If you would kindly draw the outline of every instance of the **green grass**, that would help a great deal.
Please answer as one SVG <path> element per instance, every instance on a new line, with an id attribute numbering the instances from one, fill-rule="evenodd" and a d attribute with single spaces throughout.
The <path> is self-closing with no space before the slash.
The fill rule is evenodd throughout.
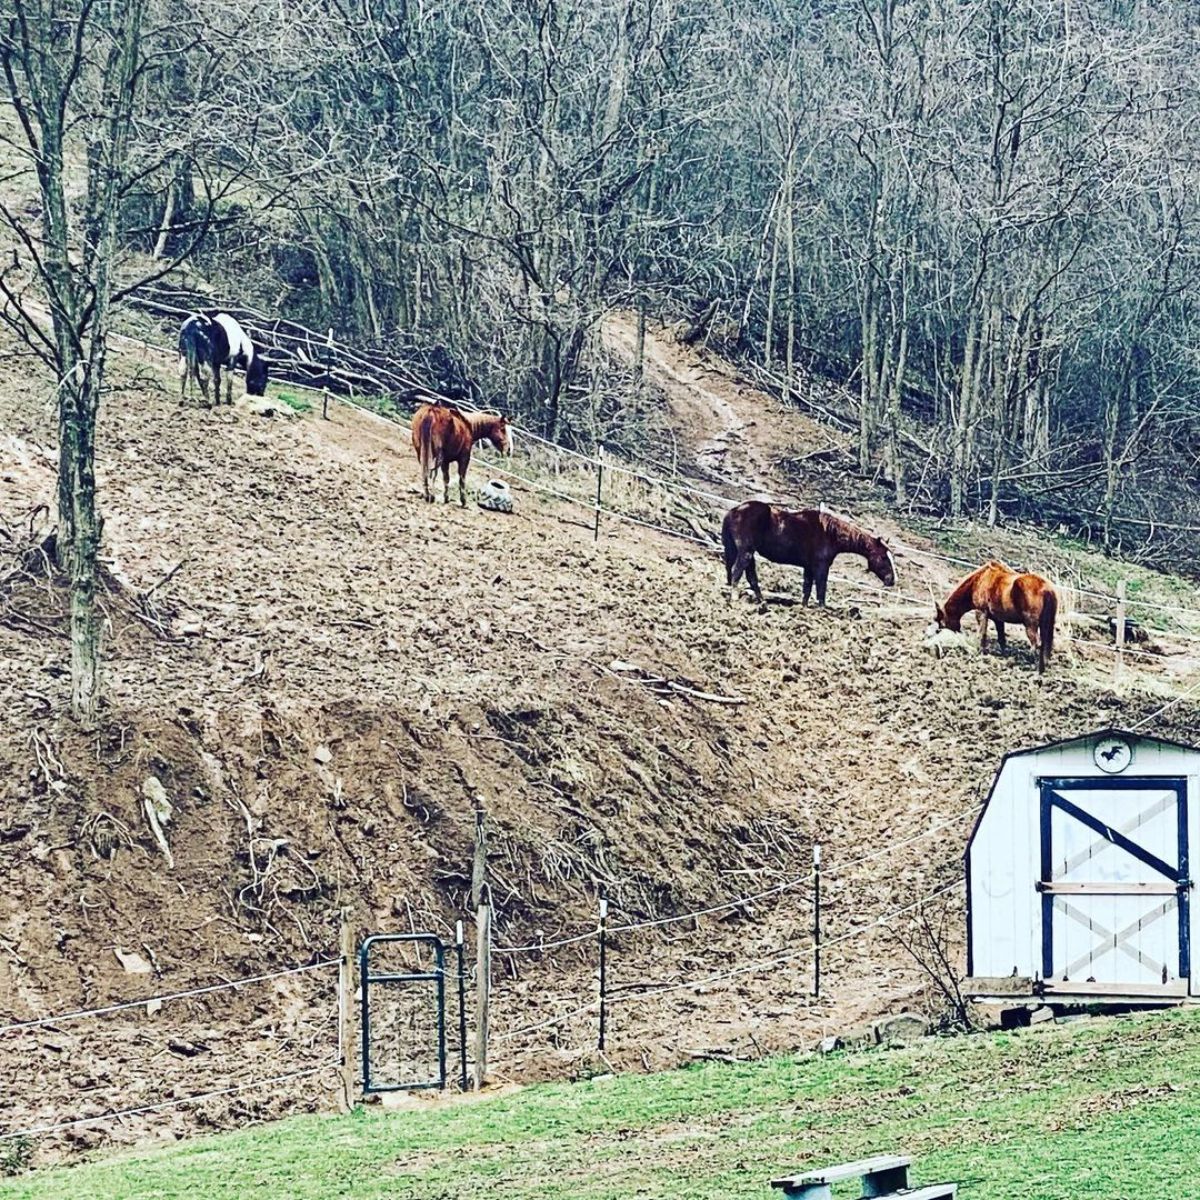
<path id="1" fill-rule="evenodd" d="M 441 1102 L 398 1112 L 368 1107 L 345 1117 L 307 1117 L 0 1182 L 3 1200 L 129 1199 L 244 1200 L 255 1197 L 451 1200 L 489 1194 L 505 1200 L 624 1200 L 628 1197 L 710 1199 L 769 1197 L 772 1174 L 882 1152 L 912 1153 L 916 1181 L 957 1180 L 964 1200 L 1119 1200 L 1124 1197 L 1197 1195 L 1188 1166 L 1200 1160 L 1200 1012 L 1180 1011 L 964 1039 L 928 1040 L 913 1049 L 773 1059 L 748 1065 L 709 1065 L 652 1076 L 601 1077 L 577 1084 L 547 1085 L 476 1102 Z"/>
<path id="2" fill-rule="evenodd" d="M 286 391 L 280 391 L 276 393 L 278 399 L 294 411 L 301 414 L 305 414 L 312 411 L 312 405 L 307 399 Z"/>

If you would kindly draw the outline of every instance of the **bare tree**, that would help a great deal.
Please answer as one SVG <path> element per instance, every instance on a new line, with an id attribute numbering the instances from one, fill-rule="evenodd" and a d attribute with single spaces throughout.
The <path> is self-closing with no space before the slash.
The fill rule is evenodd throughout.
<path id="1" fill-rule="evenodd" d="M 206 207 L 180 249 L 138 278 L 121 278 L 121 268 L 132 233 L 126 220 L 137 194 L 152 188 L 155 172 L 180 154 L 181 123 L 172 124 L 156 106 L 161 98 L 151 93 L 167 35 L 182 56 L 203 45 L 198 22 L 182 45 L 179 25 L 164 11 L 156 25 L 149 0 L 12 0 L 0 24 L 0 65 L 17 125 L 4 139 L 21 164 L 9 185 L 32 178 L 37 204 L 0 200 L 0 219 L 14 238 L 11 261 L 0 274 L 1 319 L 55 372 L 59 440 L 57 557 L 70 582 L 71 712 L 86 725 L 95 722 L 101 697 L 101 630 L 96 597 L 102 521 L 97 505 L 95 463 L 97 413 L 104 390 L 112 307 L 142 283 L 166 273 L 189 255 L 206 233 L 212 206 Z M 166 202 L 168 230 L 179 198 L 174 190 Z M 178 169 L 170 173 L 170 187 L 178 188 Z M 196 114 L 182 113 L 183 126 Z"/>

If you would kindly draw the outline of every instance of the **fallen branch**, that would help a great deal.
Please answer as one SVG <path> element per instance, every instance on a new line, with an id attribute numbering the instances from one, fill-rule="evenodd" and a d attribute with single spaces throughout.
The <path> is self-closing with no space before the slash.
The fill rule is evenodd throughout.
<path id="1" fill-rule="evenodd" d="M 717 694 L 699 689 L 690 685 L 649 673 L 633 664 L 614 659 L 604 670 L 618 678 L 645 686 L 658 695 L 677 694 L 708 702 L 730 705 L 741 705 L 747 702 L 744 698 Z"/>

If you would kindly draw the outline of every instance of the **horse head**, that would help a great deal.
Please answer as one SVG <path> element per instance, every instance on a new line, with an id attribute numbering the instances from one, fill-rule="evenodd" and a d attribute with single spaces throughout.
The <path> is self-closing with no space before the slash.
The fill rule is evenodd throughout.
<path id="1" fill-rule="evenodd" d="M 261 354 L 256 352 L 246 369 L 246 393 L 253 396 L 264 396 L 268 379 L 268 362 Z"/>
<path id="2" fill-rule="evenodd" d="M 929 632 L 945 629 L 955 632 L 961 632 L 961 620 L 952 620 L 947 613 L 946 608 L 935 600 L 935 617 Z"/>
<path id="3" fill-rule="evenodd" d="M 882 539 L 875 537 L 870 540 L 868 548 L 867 558 L 868 568 L 882 582 L 885 587 L 891 587 L 895 585 L 896 576 L 894 560 L 890 551 Z"/>
<path id="4" fill-rule="evenodd" d="M 505 415 L 500 415 L 493 423 L 487 437 L 494 449 L 506 456 L 511 457 L 513 450 L 513 431 Z"/>

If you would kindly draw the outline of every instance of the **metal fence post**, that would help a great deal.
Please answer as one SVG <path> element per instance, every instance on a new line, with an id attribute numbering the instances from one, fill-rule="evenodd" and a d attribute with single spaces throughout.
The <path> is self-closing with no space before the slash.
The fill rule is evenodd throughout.
<path id="1" fill-rule="evenodd" d="M 820 998 L 821 970 L 821 911 L 820 907 L 821 897 L 821 847 L 819 843 L 814 843 L 812 851 L 813 873 L 813 996 Z"/>
<path id="2" fill-rule="evenodd" d="M 465 982 L 464 929 L 462 920 L 457 920 L 456 925 L 456 954 L 458 978 L 459 1038 L 460 1060 L 460 1087 L 463 1092 L 468 1091 L 467 1030 L 465 1003 Z"/>
<path id="3" fill-rule="evenodd" d="M 600 522 L 602 490 L 604 467 L 604 449 L 602 444 L 598 447 L 597 458 L 597 474 L 594 521 L 594 542 L 597 542 Z"/>
<path id="4" fill-rule="evenodd" d="M 339 1038 L 339 1066 L 342 1093 L 340 1099 L 340 1105 L 344 1111 L 350 1111 L 354 1104 L 354 1049 L 352 1036 L 353 1026 L 352 1010 L 354 955 L 354 939 L 349 908 L 343 908 L 340 913 L 338 994 Z"/>
<path id="5" fill-rule="evenodd" d="M 1117 596 L 1114 667 L 1114 682 L 1120 683 L 1122 675 L 1126 628 L 1126 579 L 1121 579 L 1117 586 Z"/>
<path id="6" fill-rule="evenodd" d="M 601 892 L 598 903 L 599 907 L 599 925 L 598 929 L 599 949 L 599 1018 L 598 1049 L 603 1052 L 606 1047 L 606 960 L 607 920 L 608 900 Z"/>

